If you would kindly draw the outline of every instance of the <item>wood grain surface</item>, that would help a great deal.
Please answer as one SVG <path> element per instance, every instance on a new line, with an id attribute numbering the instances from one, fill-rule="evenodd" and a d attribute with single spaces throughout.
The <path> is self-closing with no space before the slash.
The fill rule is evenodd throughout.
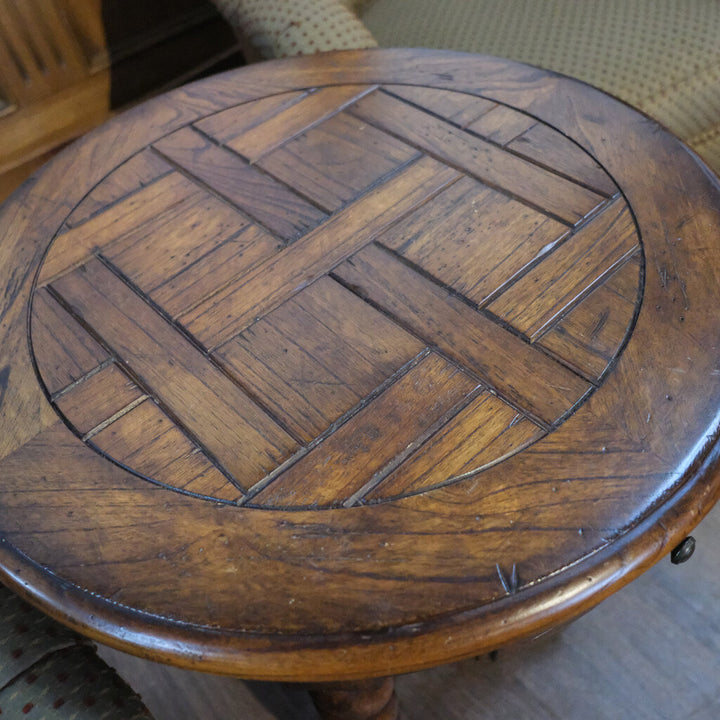
<path id="1" fill-rule="evenodd" d="M 504 60 L 427 51 L 370 51 L 263 64 L 196 83 L 138 107 L 63 153 L 4 208 L 0 221 L 0 567 L 4 580 L 57 617 L 111 644 L 178 665 L 256 678 L 319 681 L 382 676 L 469 656 L 542 631 L 591 607 L 668 552 L 711 507 L 720 490 L 714 469 L 720 400 L 718 290 L 720 198 L 717 181 L 678 143 L 645 118 L 587 86 Z"/>

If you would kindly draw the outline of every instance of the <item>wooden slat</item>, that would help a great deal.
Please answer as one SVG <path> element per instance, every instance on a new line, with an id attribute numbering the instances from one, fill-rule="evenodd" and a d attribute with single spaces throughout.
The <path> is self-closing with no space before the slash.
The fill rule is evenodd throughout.
<path id="1" fill-rule="evenodd" d="M 544 435 L 543 430 L 493 395 L 486 392 L 479 396 L 433 436 L 415 453 L 404 462 L 367 496 L 368 500 L 385 499 L 404 494 L 417 492 L 461 476 L 477 473 L 511 454 Z"/>
<path id="2" fill-rule="evenodd" d="M 165 174 L 169 173 L 173 169 L 155 153 L 150 150 L 144 150 L 120 166 L 90 192 L 76 207 L 66 220 L 66 226 L 73 227 L 80 224 L 96 213 L 139 190 Z"/>
<path id="3" fill-rule="evenodd" d="M 372 86 L 350 85 L 323 88 L 306 96 L 299 102 L 279 112 L 256 128 L 252 128 L 228 141 L 227 145 L 254 163 L 268 152 L 341 110 L 372 90 Z"/>
<path id="4" fill-rule="evenodd" d="M 571 224 L 575 224 L 602 203 L 602 197 L 597 194 L 521 158 L 506 152 L 494 145 L 430 115 L 406 103 L 381 92 L 374 92 L 354 105 L 349 112 L 451 164 L 456 165 L 479 179 Z"/>
<path id="5" fill-rule="evenodd" d="M 642 262 L 642 255 L 640 251 L 631 257 L 619 270 L 609 277 L 605 284 L 607 288 L 616 293 L 629 302 L 635 304 L 639 301 L 640 282 L 639 275 L 641 271 Z"/>
<path id="6" fill-rule="evenodd" d="M 233 208 L 211 195 L 202 193 L 141 226 L 137 230 L 124 234 L 122 238 L 103 248 L 102 254 L 144 291 L 148 293 L 233 237 L 248 226 L 248 221 Z"/>
<path id="7" fill-rule="evenodd" d="M 383 89 L 397 96 L 464 127 L 491 110 L 498 106 L 494 102 L 468 94 L 429 87 L 394 85 L 384 85 Z"/>
<path id="8" fill-rule="evenodd" d="M 56 405 L 77 430 L 84 434 L 90 432 L 130 406 L 143 396 L 143 392 L 114 364 L 110 364 L 72 387 L 56 400 Z"/>
<path id="9" fill-rule="evenodd" d="M 183 485 L 181 489 L 197 494 L 211 497 L 233 502 L 240 500 L 243 496 L 233 484 L 229 482 L 225 476 L 217 470 L 218 469 L 211 465 L 204 470 L 200 467 L 201 472 Z M 167 467 L 167 474 L 170 480 L 175 477 L 179 468 L 174 464 Z M 199 466 L 199 459 L 195 461 Z M 203 457 L 196 455 L 197 458 Z"/>
<path id="10" fill-rule="evenodd" d="M 1 21 L 4 13 L 0 12 L 0 66 L 3 70 L 3 89 L 8 95 L 13 104 L 31 102 L 33 98 L 33 94 L 26 89 L 28 84 L 28 75 L 23 62 L 14 50 L 14 43 L 7 39 L 8 30 L 5 22 Z"/>
<path id="11" fill-rule="evenodd" d="M 33 345 L 39 350 L 36 354 L 36 361 L 41 375 L 49 393 L 56 393 L 76 381 L 108 359 L 109 355 L 50 295 L 46 289 L 42 289 L 34 294 L 31 324 Z"/>
<path id="12" fill-rule="evenodd" d="M 18 22 L 13 28 L 14 33 L 13 40 L 25 45 L 34 62 L 33 64 L 51 85 L 66 60 L 61 53 L 57 38 L 51 37 L 58 34 L 63 24 L 57 22 L 58 18 L 54 0 L 45 0 L 44 12 L 38 12 L 33 0 L 5 2 L 3 10 L 7 15 L 6 22 L 11 19 L 13 14 Z M 25 37 L 19 36 L 21 31 Z"/>
<path id="13" fill-rule="evenodd" d="M 285 246 L 258 226 L 248 226 L 245 230 L 229 239 L 185 268 L 178 274 L 173 276 L 150 292 L 151 298 L 172 316 L 176 317 L 192 308 L 223 288 L 234 279 L 241 276 L 257 264 L 268 258 Z"/>
<path id="14" fill-rule="evenodd" d="M 595 380 L 599 379 L 609 363 L 617 353 L 635 312 L 635 303 L 616 292 L 610 281 L 615 280 L 615 287 L 634 285 L 636 296 L 639 288 L 638 265 L 633 262 L 626 262 L 614 275 L 575 307 L 539 339 L 539 344 L 564 361 Z"/>
<path id="15" fill-rule="evenodd" d="M 103 22 L 101 0 L 63 0 L 63 5 L 69 10 L 68 16 L 74 34 L 91 70 L 96 71 L 108 67 L 110 63 L 109 52 L 107 46 L 105 28 Z"/>
<path id="16" fill-rule="evenodd" d="M 94 251 L 140 228 L 147 223 L 155 221 L 159 215 L 172 211 L 177 206 L 193 198 L 199 197 L 204 194 L 202 190 L 178 173 L 171 173 L 124 199 L 76 228 L 69 230 L 58 237 L 51 247 L 41 269 L 38 281 L 40 285 L 48 283 L 55 277 L 80 264 L 89 258 Z"/>
<path id="17" fill-rule="evenodd" d="M 67 8 L 59 8 L 57 0 L 0 0 L 0 60 L 3 78 L 9 85 L 8 89 L 17 102 L 24 105 L 38 100 L 44 96 L 67 87 L 87 77 L 90 69 L 66 18 Z"/>
<path id="18" fill-rule="evenodd" d="M 60 79 L 63 84 L 67 83 L 69 76 L 79 79 L 87 75 L 90 70 L 90 58 L 86 57 L 71 24 L 66 3 L 61 0 L 34 0 L 35 12 L 26 15 L 38 36 L 44 36 L 45 51 L 44 55 L 48 60 L 45 69 L 50 73 L 54 72 Z M 24 2 L 15 0 L 16 7 L 21 7 Z M 38 33 L 38 25 L 42 25 L 43 31 Z M 27 8 L 29 0 L 24 0 Z M 43 18 L 41 23 L 37 23 L 39 18 Z"/>
<path id="19" fill-rule="evenodd" d="M 187 172 L 239 207 L 252 218 L 258 221 L 270 230 L 286 240 L 296 239 L 322 221 L 325 216 L 323 212 L 266 174 L 249 165 L 237 155 L 215 145 L 201 134 L 188 127 L 180 130 L 158 141 L 154 147 Z"/>
<path id="20" fill-rule="evenodd" d="M 247 327 L 255 318 L 260 317 L 325 273 L 370 241 L 390 224 L 420 205 L 442 188 L 460 177 L 457 172 L 428 158 L 423 158 L 359 200 L 336 214 L 321 226 L 281 252 L 255 268 L 179 319 L 184 326 L 208 348 L 222 344 Z"/>
<path id="21" fill-rule="evenodd" d="M 429 202 L 421 214 L 413 214 L 391 228 L 379 238 L 381 244 L 391 248 L 456 290 L 479 304 L 483 304 L 529 265 L 550 251 L 569 232 L 566 226 L 469 178 L 464 178 Z"/>
<path id="22" fill-rule="evenodd" d="M 227 109 L 203 119 L 193 125 L 222 144 L 262 124 L 281 111 L 288 108 L 307 96 L 307 92 L 298 91 L 273 95 Z"/>
<path id="23" fill-rule="evenodd" d="M 254 497 L 251 501 L 276 506 L 339 504 L 350 499 L 368 484 L 381 479 L 383 470 L 395 459 L 411 451 L 422 438 L 477 386 L 469 377 L 437 355 L 431 354 L 327 439 L 302 458 Z"/>
<path id="24" fill-rule="evenodd" d="M 21 81 L 16 85 L 12 83 L 17 92 L 23 94 L 17 99 L 21 102 L 29 102 L 35 97 L 50 91 L 52 85 L 45 80 L 39 57 L 35 54 L 31 38 L 28 33 L 30 29 L 25 27 L 15 3 L 8 0 L 3 0 L 0 16 L 0 40 L 6 49 L 6 57 L 9 61 L 9 67 L 16 79 Z"/>
<path id="25" fill-rule="evenodd" d="M 217 354 L 236 376 L 301 438 L 308 443 L 423 349 L 421 343 L 330 278 L 322 278 L 219 349 Z"/>
<path id="26" fill-rule="evenodd" d="M 484 114 L 465 128 L 499 144 L 506 145 L 517 137 L 531 128 L 537 123 L 536 119 L 505 106 L 498 106 Z"/>
<path id="27" fill-rule="evenodd" d="M 639 241 L 632 216 L 624 200 L 619 199 L 580 230 L 487 306 L 490 311 L 533 339 L 537 338 L 554 319 L 567 310 L 613 271 L 638 248 Z"/>
<path id="28" fill-rule="evenodd" d="M 339 113 L 262 158 L 258 165 L 312 199 L 328 211 L 335 210 L 356 196 L 366 188 L 403 163 L 418 155 L 418 151 L 393 138 L 371 126 L 345 113 Z"/>
<path id="29" fill-rule="evenodd" d="M 553 129 L 543 124 L 539 123 L 511 142 L 508 147 L 519 153 L 557 170 L 587 185 L 608 196 L 614 195 L 619 190 L 612 179 L 594 159 L 577 145 Z"/>
<path id="30" fill-rule="evenodd" d="M 91 441 L 92 445 L 132 470 L 152 479 L 182 489 L 197 492 L 199 488 L 213 492 L 213 496 L 232 501 L 241 497 L 241 493 L 198 449 L 151 400 L 146 400 L 93 437 Z"/>
<path id="31" fill-rule="evenodd" d="M 296 443 L 241 392 L 239 388 L 185 338 L 127 286 L 97 260 L 92 260 L 81 268 L 57 280 L 53 286 L 85 321 L 95 329 L 150 390 L 225 468 L 242 484 L 248 486 L 273 469 L 295 449 Z"/>
<path id="32" fill-rule="evenodd" d="M 579 377 L 452 295 L 446 290 L 428 280 L 385 251 L 375 246 L 369 246 L 335 269 L 335 275 L 355 290 L 408 327 L 430 345 L 436 345 L 440 350 L 477 373 L 504 396 L 533 416 L 549 424 L 557 421 L 589 390 L 589 384 Z"/>

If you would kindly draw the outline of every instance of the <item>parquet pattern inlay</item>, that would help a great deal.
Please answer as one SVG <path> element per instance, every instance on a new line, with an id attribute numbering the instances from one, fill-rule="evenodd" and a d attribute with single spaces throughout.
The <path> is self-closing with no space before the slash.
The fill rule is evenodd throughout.
<path id="1" fill-rule="evenodd" d="M 229 108 L 168 134 L 114 170 L 73 210 L 51 246 L 37 277 L 31 313 L 31 341 L 38 373 L 55 409 L 89 446 L 146 479 L 205 499 L 254 507 L 325 508 L 383 502 L 464 481 L 501 462 L 557 428 L 605 380 L 629 333 L 641 299 L 643 257 L 636 225 L 619 189 L 595 160 L 562 134 L 525 113 L 471 95 L 421 87 L 348 85 L 275 95 Z"/>

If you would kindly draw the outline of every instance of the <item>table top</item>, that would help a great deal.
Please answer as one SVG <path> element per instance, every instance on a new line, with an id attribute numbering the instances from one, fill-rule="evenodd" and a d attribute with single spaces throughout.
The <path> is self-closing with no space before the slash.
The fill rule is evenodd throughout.
<path id="1" fill-rule="evenodd" d="M 714 469 L 720 404 L 720 282 L 720 194 L 718 182 L 690 152 L 650 120 L 586 85 L 506 60 L 435 51 L 357 51 L 250 66 L 188 86 L 129 111 L 63 153 L 6 204 L 0 220 L 0 571 L 5 581 L 48 612 L 110 644 L 175 664 L 266 679 L 324 680 L 396 673 L 468 656 L 547 629 L 588 609 L 666 554 L 712 506 L 720 490 Z"/>

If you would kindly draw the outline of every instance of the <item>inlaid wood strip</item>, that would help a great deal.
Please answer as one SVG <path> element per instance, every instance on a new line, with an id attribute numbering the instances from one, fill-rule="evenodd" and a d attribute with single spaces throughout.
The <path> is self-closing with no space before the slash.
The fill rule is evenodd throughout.
<path id="1" fill-rule="evenodd" d="M 506 106 L 499 105 L 465 127 L 467 129 L 501 145 L 506 145 L 533 127 L 537 123 L 536 119 Z"/>
<path id="2" fill-rule="evenodd" d="M 146 400 L 93 437 L 90 443 L 112 458 L 153 480 L 182 489 L 193 487 L 213 488 L 219 497 L 233 501 L 241 497 L 241 493 L 202 453 L 160 409 L 152 400 Z"/>
<path id="3" fill-rule="evenodd" d="M 361 86 L 352 85 L 322 88 L 306 96 L 299 102 L 281 111 L 265 121 L 262 125 L 251 129 L 229 140 L 226 144 L 252 162 L 256 162 L 265 154 L 346 107 L 373 90 L 375 86 Z"/>
<path id="4" fill-rule="evenodd" d="M 293 241 L 325 219 L 325 213 L 268 175 L 249 165 L 239 156 L 215 145 L 206 137 L 191 128 L 186 127 L 158 141 L 154 146 L 165 157 L 175 163 L 186 172 L 240 208 L 248 215 L 285 240 Z"/>
<path id="5" fill-rule="evenodd" d="M 282 243 L 258 226 L 249 226 L 244 230 L 227 240 L 190 264 L 177 274 L 168 278 L 149 293 L 152 299 L 156 302 L 174 318 L 190 310 L 204 300 L 220 290 L 237 278 L 284 247 Z"/>
<path id="6" fill-rule="evenodd" d="M 217 498 L 231 502 L 237 502 L 245 496 L 239 492 L 238 488 L 228 481 L 229 480 L 212 465 L 206 469 L 183 485 L 179 488 L 188 492 L 212 498 Z M 173 477 L 178 468 L 169 465 L 167 469 L 169 475 Z"/>
<path id="7" fill-rule="evenodd" d="M 605 284 L 608 289 L 616 293 L 629 302 L 637 305 L 639 298 L 639 294 L 641 286 L 640 279 L 643 264 L 642 253 L 638 251 L 616 272 L 608 278 Z"/>
<path id="8" fill-rule="evenodd" d="M 462 127 L 466 126 L 494 108 L 499 106 L 495 103 L 489 100 L 472 95 L 459 92 L 450 92 L 443 89 L 415 86 L 393 85 L 383 85 L 383 90 L 435 114 L 445 118 Z"/>
<path id="9" fill-rule="evenodd" d="M 56 301 L 45 288 L 34 294 L 31 320 L 33 344 L 42 348 L 42 352 L 36 354 L 36 361 L 41 375 L 49 393 L 54 394 L 82 377 L 108 359 L 110 354 L 94 340 Z"/>
<path id="10" fill-rule="evenodd" d="M 589 384 L 572 372 L 471 307 L 444 288 L 432 282 L 378 246 L 369 246 L 335 269 L 334 274 L 348 286 L 395 318 L 430 345 L 436 345 L 441 351 L 472 370 L 502 395 L 534 417 L 550 425 L 556 422 L 574 406 L 590 388 Z"/>
<path id="11" fill-rule="evenodd" d="M 385 93 L 377 91 L 357 102 L 348 112 L 449 163 L 461 168 L 484 182 L 505 191 L 527 203 L 572 225 L 577 223 L 602 203 L 604 199 L 595 193 L 524 159 L 500 149 L 495 145 L 439 119 Z"/>
<path id="12" fill-rule="evenodd" d="M 206 193 L 178 173 L 171 173 L 105 210 L 86 222 L 64 233 L 56 238 L 41 269 L 38 281 L 39 286 L 46 284 L 59 275 L 80 264 L 92 256 L 94 251 L 137 230 L 147 223 L 156 222 L 159 216 L 194 198 L 198 198 Z"/>
<path id="13" fill-rule="evenodd" d="M 257 164 L 275 177 L 290 185 L 329 211 L 334 211 L 357 196 L 364 190 L 401 165 L 418 156 L 418 151 L 381 131 L 345 113 L 341 112 L 266 155 Z"/>
<path id="14" fill-rule="evenodd" d="M 249 222 L 233 208 L 211 195 L 202 192 L 174 210 L 146 223 L 136 230 L 125 234 L 122 238 L 103 248 L 102 253 L 143 291 L 149 293 L 168 279 L 180 273 L 187 267 L 248 227 Z"/>
<path id="15" fill-rule="evenodd" d="M 616 291 L 614 287 L 633 286 L 637 294 L 639 266 L 634 262 L 628 261 L 607 280 L 558 321 L 538 342 L 544 348 L 595 381 L 599 379 L 618 350 L 618 339 L 624 337 L 635 314 L 636 303 L 624 297 Z"/>
<path id="16" fill-rule="evenodd" d="M 567 175 L 607 196 L 612 196 L 618 192 L 618 188 L 604 169 L 585 151 L 560 133 L 543 124 L 539 123 L 508 144 L 509 148 L 550 168 Z"/>
<path id="17" fill-rule="evenodd" d="M 52 287 L 133 370 L 143 383 L 228 471 L 243 486 L 247 487 L 269 472 L 293 452 L 298 444 L 256 405 L 220 370 L 189 341 L 99 261 L 92 260 L 77 270 L 57 280 Z"/>
<path id="18" fill-rule="evenodd" d="M 216 354 L 247 387 L 303 440 L 310 442 L 423 349 L 421 343 L 333 280 L 323 277 L 219 349 Z"/>
<path id="19" fill-rule="evenodd" d="M 143 393 L 115 364 L 111 364 L 78 383 L 56 400 L 56 404 L 62 412 L 82 434 L 88 433 L 142 397 Z"/>
<path id="20" fill-rule="evenodd" d="M 183 325 L 208 348 L 216 347 L 240 332 L 255 320 L 273 309 L 369 242 L 392 223 L 423 204 L 441 189 L 458 179 L 459 173 L 429 158 L 423 158 L 400 171 L 394 177 L 333 216 L 319 227 L 291 245 L 281 253 L 273 256 L 180 318 Z"/>
<path id="21" fill-rule="evenodd" d="M 381 243 L 397 252 L 470 299 L 481 305 L 500 292 L 503 287 L 557 245 L 569 232 L 566 226 L 470 178 L 463 178 L 426 205 L 421 214 L 412 214 L 392 227 L 378 239 Z"/>
<path id="22" fill-rule="evenodd" d="M 479 472 L 489 465 L 496 464 L 510 454 L 543 436 L 546 432 L 489 392 L 484 392 L 461 411 L 383 481 L 380 485 L 367 495 L 367 500 L 372 501 L 424 490 L 461 476 L 468 476 Z"/>
<path id="23" fill-rule="evenodd" d="M 172 167 L 151 150 L 146 149 L 133 157 L 123 164 L 95 187 L 76 207 L 66 220 L 66 226 L 72 228 L 87 220 L 97 213 L 105 210 L 120 200 L 140 190 L 147 185 L 172 171 Z"/>
<path id="24" fill-rule="evenodd" d="M 430 354 L 371 403 L 252 498 L 251 502 L 276 506 L 317 505 L 337 504 L 339 500 L 350 498 L 375 479 L 380 480 L 384 468 L 401 454 L 410 452 L 435 425 L 477 388 L 477 383 L 461 371 L 435 354 Z"/>
<path id="25" fill-rule="evenodd" d="M 220 143 L 224 144 L 241 134 L 261 125 L 281 111 L 294 105 L 309 95 L 306 90 L 273 95 L 251 102 L 247 102 L 227 109 L 196 122 L 194 126 Z"/>
<path id="26" fill-rule="evenodd" d="M 537 338 L 561 313 L 566 312 L 637 250 L 639 241 L 632 216 L 625 202 L 620 198 L 592 220 L 487 306 L 490 311 L 533 339 Z"/>

